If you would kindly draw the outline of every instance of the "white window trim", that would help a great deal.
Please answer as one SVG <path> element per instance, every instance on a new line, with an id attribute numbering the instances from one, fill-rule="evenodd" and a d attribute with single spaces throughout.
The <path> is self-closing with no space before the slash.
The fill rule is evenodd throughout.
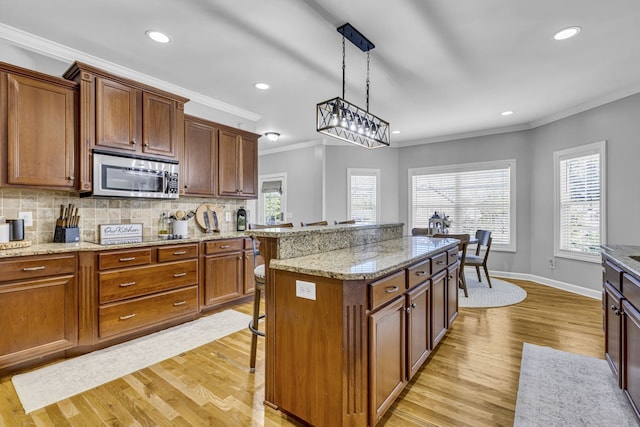
<path id="1" fill-rule="evenodd" d="M 407 213 L 409 226 L 406 233 L 410 234 L 413 227 L 412 209 L 413 203 L 412 178 L 415 175 L 460 172 L 474 171 L 488 169 L 509 168 L 510 172 L 510 230 L 511 240 L 508 246 L 497 247 L 492 246 L 491 250 L 499 252 L 516 252 L 517 245 L 516 220 L 516 207 L 517 203 L 516 196 L 516 190 L 517 186 L 516 179 L 516 159 L 509 159 L 505 160 L 470 163 L 416 168 L 408 168 L 408 200 Z"/>
<path id="2" fill-rule="evenodd" d="M 554 152 L 554 256 L 564 258 L 601 264 L 601 254 L 582 254 L 566 251 L 560 249 L 560 177 L 559 168 L 561 160 L 595 154 L 599 154 L 600 164 L 600 244 L 606 244 L 606 155 L 606 140 L 575 147 Z"/>
<path id="3" fill-rule="evenodd" d="M 258 179 L 258 190 L 259 194 L 258 199 L 258 205 L 257 209 L 258 213 L 258 219 L 259 223 L 263 224 L 267 223 L 264 217 L 264 196 L 262 192 L 262 186 L 263 182 L 267 181 L 282 180 L 282 190 L 283 194 L 282 203 L 282 210 L 284 214 L 284 218 L 281 222 L 287 222 L 287 172 L 283 172 L 281 173 L 276 173 L 270 174 L 260 175 Z"/>
<path id="4" fill-rule="evenodd" d="M 380 169 L 351 168 L 347 168 L 347 219 L 351 219 L 352 208 L 351 199 L 351 179 L 352 175 L 361 176 L 376 176 L 376 221 L 381 223 L 380 212 L 381 200 Z"/>

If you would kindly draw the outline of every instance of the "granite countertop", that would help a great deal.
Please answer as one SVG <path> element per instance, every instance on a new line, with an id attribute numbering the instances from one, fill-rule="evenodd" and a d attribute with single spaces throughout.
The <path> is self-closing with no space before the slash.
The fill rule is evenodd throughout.
<path id="1" fill-rule="evenodd" d="M 247 234 L 253 237 L 281 237 L 302 236 L 314 234 L 314 235 L 339 232 L 346 229 L 361 230 L 365 230 L 369 229 L 373 230 L 398 227 L 404 224 L 401 223 L 361 223 L 357 224 L 344 224 L 320 226 L 290 227 L 286 227 L 282 228 L 275 226 L 272 228 L 247 230 Z"/>
<path id="2" fill-rule="evenodd" d="M 640 280 L 640 263 L 629 256 L 640 256 L 640 246 L 618 245 L 601 245 L 602 253 L 614 260 L 618 265 L 626 270 L 637 279 Z"/>
<path id="3" fill-rule="evenodd" d="M 450 238 L 441 239 L 419 236 L 382 241 L 377 243 L 358 246 L 294 258 L 270 260 L 270 268 L 298 273 L 344 280 L 371 280 L 385 275 L 427 258 L 435 254 L 451 248 L 457 246 L 458 240 Z"/>
<path id="4" fill-rule="evenodd" d="M 7 258 L 23 256 L 88 251 L 100 251 L 131 248 L 150 246 L 183 244 L 188 243 L 198 243 L 203 241 L 249 237 L 245 232 L 230 232 L 225 233 L 201 234 L 195 237 L 179 239 L 165 240 L 157 240 L 154 238 L 138 243 L 134 243 L 107 245 L 102 245 L 90 242 L 62 243 L 42 243 L 20 248 L 0 250 L 0 258 Z"/>

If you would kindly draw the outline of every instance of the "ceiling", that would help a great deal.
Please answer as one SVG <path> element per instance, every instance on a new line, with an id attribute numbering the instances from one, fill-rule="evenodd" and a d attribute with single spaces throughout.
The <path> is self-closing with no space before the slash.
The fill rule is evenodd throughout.
<path id="1" fill-rule="evenodd" d="M 581 0 L 398 0 L 393 2 L 365 0 L 135 0 L 83 0 L 0 0 L 0 39 L 22 49 L 42 51 L 61 63 L 59 75 L 72 63 L 67 51 L 81 52 L 173 85 L 174 90 L 207 105 L 215 105 L 261 133 L 274 130 L 282 135 L 276 144 L 260 138 L 261 151 L 323 138 L 315 130 L 315 104 L 342 94 L 342 37 L 335 29 L 348 21 L 377 46 L 371 52 L 370 112 L 385 120 L 400 133 L 391 135 L 392 147 L 466 136 L 530 128 L 640 91 L 640 3 L 636 0 L 585 1 Z M 366 54 L 346 41 L 346 100 L 365 108 Z M 564 41 L 555 41 L 552 34 L 574 24 L 583 28 L 578 36 Z M 169 44 L 158 44 L 145 37 L 146 29 L 160 30 L 173 38 Z M 57 43 L 56 49 L 34 47 L 32 35 Z M 255 82 L 268 82 L 272 88 L 263 92 L 252 87 Z M 500 116 L 504 110 L 514 110 L 513 116 Z"/>

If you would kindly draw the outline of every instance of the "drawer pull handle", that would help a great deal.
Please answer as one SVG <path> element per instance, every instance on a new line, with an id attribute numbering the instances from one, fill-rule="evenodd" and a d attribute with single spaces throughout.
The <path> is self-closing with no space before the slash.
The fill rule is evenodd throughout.
<path id="1" fill-rule="evenodd" d="M 127 287 L 132 286 L 136 284 L 135 280 L 134 282 L 121 283 L 119 286 L 122 287 Z"/>
<path id="2" fill-rule="evenodd" d="M 136 315 L 137 314 L 133 313 L 129 315 L 121 316 L 118 318 L 121 320 L 127 320 L 132 318 L 136 316 Z"/>
<path id="3" fill-rule="evenodd" d="M 388 287 L 385 289 L 386 293 L 394 293 L 398 291 L 399 290 L 398 286 L 394 286 L 392 287 Z"/>
<path id="4" fill-rule="evenodd" d="M 128 257 L 124 258 L 120 258 L 119 261 L 121 262 L 125 262 L 132 261 L 136 259 L 136 257 Z"/>
<path id="5" fill-rule="evenodd" d="M 185 272 L 181 273 L 177 273 L 173 275 L 174 278 L 183 277 L 187 275 L 187 273 L 183 273 Z"/>
<path id="6" fill-rule="evenodd" d="M 426 274 L 426 272 L 421 270 L 420 271 L 416 271 L 416 276 L 425 276 Z"/>
<path id="7" fill-rule="evenodd" d="M 230 245 L 222 245 L 218 247 L 221 249 L 226 249 L 230 247 Z"/>
<path id="8" fill-rule="evenodd" d="M 24 266 L 23 271 L 34 271 L 43 270 L 47 267 L 43 266 L 38 266 L 34 267 L 25 267 Z"/>
<path id="9" fill-rule="evenodd" d="M 188 252 L 184 251 L 177 251 L 172 254 L 177 256 L 180 255 L 184 255 Z"/>
<path id="10" fill-rule="evenodd" d="M 436 264 L 441 265 L 445 264 L 445 262 L 443 261 L 437 261 Z"/>
<path id="11" fill-rule="evenodd" d="M 174 307 L 181 306 L 186 304 L 186 301 L 181 301 L 179 302 L 173 303 L 173 305 Z"/>

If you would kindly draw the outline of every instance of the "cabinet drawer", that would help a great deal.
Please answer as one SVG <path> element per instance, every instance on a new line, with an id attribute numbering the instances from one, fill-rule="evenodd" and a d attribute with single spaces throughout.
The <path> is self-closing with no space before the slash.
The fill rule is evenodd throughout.
<path id="1" fill-rule="evenodd" d="M 102 338 L 144 327 L 159 322 L 197 311 L 198 307 L 197 301 L 198 295 L 197 285 L 191 287 L 170 291 L 155 295 L 99 307 L 99 333 Z"/>
<path id="2" fill-rule="evenodd" d="M 622 279 L 622 270 L 616 265 L 606 260 L 603 265 L 603 271 L 604 281 L 609 283 L 620 292 L 622 291 L 622 285 L 621 287 Z"/>
<path id="3" fill-rule="evenodd" d="M 243 238 L 244 244 L 244 249 L 253 249 L 252 240 L 251 238 L 245 238 L 244 240 Z M 257 241 L 255 245 L 259 247 L 259 241 Z"/>
<path id="4" fill-rule="evenodd" d="M 443 270 L 447 267 L 448 263 L 448 253 L 445 252 L 437 255 L 431 258 L 431 274 L 434 275 Z"/>
<path id="5" fill-rule="evenodd" d="M 623 273 L 622 293 L 627 300 L 633 305 L 637 308 L 640 308 L 640 282 L 633 277 L 625 273 L 624 275 Z"/>
<path id="6" fill-rule="evenodd" d="M 157 257 L 158 262 L 176 261 L 183 259 L 194 258 L 198 256 L 198 248 L 197 244 L 190 244 L 188 245 L 182 245 L 170 246 L 162 247 L 158 248 Z"/>
<path id="7" fill-rule="evenodd" d="M 454 264 L 455 263 L 458 261 L 458 249 L 456 246 L 455 248 L 449 249 L 447 252 L 448 261 L 447 264 L 450 265 Z"/>
<path id="8" fill-rule="evenodd" d="M 157 292 L 181 287 L 198 283 L 198 263 L 196 259 L 172 263 L 166 263 L 143 267 L 98 273 L 99 281 L 99 300 L 101 304 Z"/>
<path id="9" fill-rule="evenodd" d="M 415 286 L 426 281 L 430 277 L 431 273 L 431 258 L 424 261 L 409 267 L 407 270 L 408 276 L 408 288 L 410 289 Z"/>
<path id="10" fill-rule="evenodd" d="M 76 268 L 76 258 L 74 254 L 68 255 L 30 257 L 12 259 L 11 261 L 4 261 L 0 262 L 0 281 L 10 281 L 33 278 L 66 274 L 75 274 Z"/>
<path id="11" fill-rule="evenodd" d="M 369 284 L 369 288 L 370 302 L 369 306 L 372 310 L 377 308 L 403 294 L 406 287 L 405 271 L 403 270 L 386 277 L 373 283 Z"/>
<path id="12" fill-rule="evenodd" d="M 209 241 L 205 243 L 205 254 L 207 255 L 226 252 L 239 251 L 243 250 L 243 239 L 234 239 L 230 240 Z"/>
<path id="13" fill-rule="evenodd" d="M 99 264 L 99 269 L 101 270 L 126 267 L 132 266 L 149 264 L 151 261 L 151 248 L 145 248 L 143 249 L 129 250 L 125 251 L 102 253 L 98 254 Z"/>

